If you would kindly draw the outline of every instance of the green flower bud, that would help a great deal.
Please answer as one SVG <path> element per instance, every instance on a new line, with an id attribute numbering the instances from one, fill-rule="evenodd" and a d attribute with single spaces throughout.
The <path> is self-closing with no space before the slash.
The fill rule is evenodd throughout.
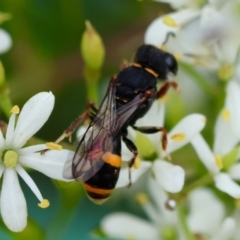
<path id="1" fill-rule="evenodd" d="M 100 36 L 93 27 L 89 21 L 85 21 L 86 27 L 86 29 L 83 34 L 81 42 L 81 47 L 80 45 L 82 55 L 86 65 L 91 68 L 96 70 L 100 69 L 103 64 L 105 55 L 105 49 L 102 40 Z"/>
<path id="2" fill-rule="evenodd" d="M 12 15 L 8 13 L 0 12 L 0 24 L 1 24 L 6 21 L 11 19 L 12 17 Z"/>

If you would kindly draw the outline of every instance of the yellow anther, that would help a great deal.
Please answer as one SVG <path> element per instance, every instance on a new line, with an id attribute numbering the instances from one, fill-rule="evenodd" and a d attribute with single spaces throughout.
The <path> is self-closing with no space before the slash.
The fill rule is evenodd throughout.
<path id="1" fill-rule="evenodd" d="M 228 64 L 223 64 L 221 68 L 219 69 L 218 74 L 219 78 L 222 80 L 226 81 L 230 79 L 233 75 L 234 71 L 234 67 L 232 65 Z"/>
<path id="2" fill-rule="evenodd" d="M 143 205 L 149 202 L 148 196 L 144 193 L 138 193 L 135 198 L 135 200 L 136 200 L 138 204 Z"/>
<path id="3" fill-rule="evenodd" d="M 173 18 L 169 16 L 166 16 L 162 18 L 163 23 L 169 27 L 177 27 L 177 23 L 176 22 Z"/>
<path id="4" fill-rule="evenodd" d="M 136 240 L 137 238 L 133 235 L 128 235 L 126 238 L 126 240 Z M 138 0 L 138 1 L 139 1 L 140 0 Z"/>
<path id="5" fill-rule="evenodd" d="M 229 121 L 230 119 L 230 113 L 228 109 L 224 109 L 221 113 L 221 117 L 222 117 L 224 121 Z"/>
<path id="6" fill-rule="evenodd" d="M 8 150 L 4 153 L 3 158 L 3 162 L 6 167 L 11 168 L 15 167 L 17 163 L 18 159 L 18 155 L 15 151 L 11 150 Z"/>
<path id="7" fill-rule="evenodd" d="M 181 53 L 176 53 L 178 54 L 174 54 L 175 59 L 177 60 L 181 60 L 183 58 L 183 54 Z"/>
<path id="8" fill-rule="evenodd" d="M 240 209 L 240 199 L 236 199 L 235 201 L 235 205 L 237 209 Z"/>
<path id="9" fill-rule="evenodd" d="M 161 104 L 162 103 L 166 102 L 169 98 L 169 94 L 166 93 L 165 95 L 158 100 Z"/>
<path id="10" fill-rule="evenodd" d="M 49 200 L 45 199 L 43 199 L 41 203 L 40 203 L 37 205 L 41 208 L 48 208 L 50 204 Z"/>
<path id="11" fill-rule="evenodd" d="M 186 136 L 184 133 L 177 133 L 173 135 L 169 138 L 172 140 L 177 142 L 181 142 L 181 141 L 185 140 Z"/>
<path id="12" fill-rule="evenodd" d="M 135 169 L 139 169 L 139 168 L 141 165 L 141 159 L 138 157 L 137 156 L 134 162 L 133 166 Z"/>
<path id="13" fill-rule="evenodd" d="M 20 108 L 16 105 L 14 106 L 13 106 L 10 112 L 10 113 L 19 114 L 20 110 Z"/>
<path id="14" fill-rule="evenodd" d="M 215 155 L 215 161 L 219 169 L 222 169 L 223 167 L 222 157 L 219 155 Z"/>
<path id="15" fill-rule="evenodd" d="M 165 46 L 164 44 L 160 46 L 160 49 L 164 51 L 166 51 L 166 44 Z"/>
<path id="16" fill-rule="evenodd" d="M 47 148 L 51 150 L 60 150 L 58 151 L 62 150 L 62 146 L 53 142 L 49 142 L 47 143 L 46 144 Z"/>

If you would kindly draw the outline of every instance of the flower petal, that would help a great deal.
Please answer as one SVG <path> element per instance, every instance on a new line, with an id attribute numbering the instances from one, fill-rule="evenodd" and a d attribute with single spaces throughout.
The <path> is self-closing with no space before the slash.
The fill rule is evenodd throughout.
<path id="1" fill-rule="evenodd" d="M 12 40 L 10 36 L 5 30 L 1 29 L 0 30 L 0 54 L 4 53 L 10 49 L 12 45 Z"/>
<path id="2" fill-rule="evenodd" d="M 218 189 L 228 194 L 234 198 L 239 199 L 240 197 L 240 186 L 232 180 L 228 174 L 224 173 L 219 173 L 214 176 L 215 184 Z"/>
<path id="3" fill-rule="evenodd" d="M 18 152 L 19 155 L 25 155 L 33 153 L 47 149 L 47 148 L 46 144 L 39 144 L 37 145 L 30 146 L 23 148 L 19 149 Z"/>
<path id="4" fill-rule="evenodd" d="M 165 104 L 155 100 L 151 108 L 148 112 L 144 117 L 139 119 L 136 123 L 136 126 L 140 126 L 138 127 L 145 126 L 157 126 L 161 127 L 164 126 L 165 110 Z M 159 150 L 161 145 L 161 137 L 162 133 L 158 132 L 159 133 L 149 134 L 145 134 L 145 135 L 153 144 L 155 148 L 155 149 Z"/>
<path id="5" fill-rule="evenodd" d="M 213 150 L 215 155 L 225 156 L 223 155 L 225 155 L 235 147 L 239 140 L 239 138 L 233 134 L 231 126 L 229 121 L 224 120 L 223 115 L 224 114 L 220 114 L 217 119 L 214 130 L 214 143 Z"/>
<path id="6" fill-rule="evenodd" d="M 131 170 L 131 183 L 133 183 L 137 181 L 139 177 L 143 174 L 150 168 L 151 164 L 151 163 L 146 161 L 142 161 L 141 164 L 140 168 L 136 169 L 132 167 Z M 123 166 L 120 172 L 119 178 L 117 184 L 116 183 L 116 188 L 128 186 L 129 184 L 129 169 L 127 165 L 127 163 L 123 163 Z"/>
<path id="7" fill-rule="evenodd" d="M 184 171 L 181 167 L 162 160 L 155 160 L 153 164 L 153 170 L 156 180 L 164 190 L 170 192 L 175 193 L 181 191 L 182 188 L 184 184 L 185 173 Z"/>
<path id="8" fill-rule="evenodd" d="M 239 112 L 240 104 L 240 89 L 239 84 L 235 81 L 230 81 L 228 84 L 227 89 L 227 93 L 225 106 L 228 111 L 229 109 L 230 115 L 230 124 L 232 128 L 233 133 L 238 137 L 239 140 L 240 136 L 240 123 L 239 125 L 240 119 L 240 110 Z"/>
<path id="9" fill-rule="evenodd" d="M 173 211 L 166 208 L 166 203 L 168 199 L 168 197 L 165 191 L 163 191 L 163 190 L 156 181 L 156 180 L 151 177 L 150 176 L 148 183 L 149 190 L 152 198 L 153 198 L 154 202 L 156 205 L 159 211 L 155 212 L 158 214 L 158 223 L 163 226 L 166 225 L 173 225 L 177 223 L 177 219 L 178 219 L 176 211 Z M 161 213 L 160 217 L 159 214 L 159 213 Z"/>
<path id="10" fill-rule="evenodd" d="M 198 156 L 207 169 L 211 172 L 215 174 L 215 173 L 219 172 L 219 169 L 216 163 L 215 158 L 213 154 L 208 145 L 204 139 L 200 133 L 191 140 L 191 143 L 193 146 Z"/>
<path id="11" fill-rule="evenodd" d="M 20 113 L 17 124 L 15 130 L 14 137 L 14 141 L 13 143 L 15 147 L 22 147 L 30 137 L 32 137 L 43 125 L 46 122 L 50 115 L 52 111 L 54 104 L 54 95 L 50 92 L 42 92 L 35 95 L 27 101 L 22 110 Z"/>
<path id="12" fill-rule="evenodd" d="M 152 240 L 157 240 L 158 238 L 158 229 L 156 228 L 150 223 L 146 221 L 132 215 L 126 213 L 116 212 L 117 213 L 110 214 L 104 217 L 101 222 L 101 228 L 107 235 L 110 238 L 131 239 L 130 238 L 141 240 L 151 239 Z"/>
<path id="13" fill-rule="evenodd" d="M 190 206 L 188 218 L 188 225 L 192 232 L 202 234 L 212 235 L 218 228 L 220 224 L 224 217 L 225 212 L 224 207 L 224 206 L 220 200 L 209 190 L 204 188 L 200 188 L 196 190 L 194 190 L 191 194 L 190 192 L 189 200 Z"/>
<path id="14" fill-rule="evenodd" d="M 3 150 L 5 146 L 5 140 L 3 136 L 3 134 L 1 128 L 0 129 L 0 145 Z M 0 149 L 0 151 L 1 151 L 1 150 Z"/>
<path id="15" fill-rule="evenodd" d="M 21 188 L 19 184 L 18 178 L 16 172 L 13 168 L 6 168 L 4 172 L 3 182 L 2 187 L 0 202 L 1 208 L 1 212 L 2 218 L 7 227 L 12 231 L 16 232 L 20 232 L 21 231 L 26 227 L 27 223 L 27 207 L 25 198 Z"/>
<path id="16" fill-rule="evenodd" d="M 229 217 L 230 218 L 226 218 L 222 224 L 221 225 L 221 226 L 215 234 L 214 237 L 210 238 L 210 240 L 227 240 L 232 239 L 233 236 L 236 228 L 236 223 L 234 219 Z"/>
<path id="17" fill-rule="evenodd" d="M 199 15 L 198 11 L 194 9 L 185 9 L 180 11 L 171 13 L 163 16 L 154 20 L 150 25 L 147 30 L 145 34 L 144 41 L 147 44 L 151 44 L 159 47 L 163 44 L 164 44 L 167 39 L 167 36 L 171 33 L 176 33 L 182 25 L 186 23 L 194 18 Z M 166 24 L 163 20 L 167 18 L 170 18 L 176 24 L 170 25 Z"/>
<path id="18" fill-rule="evenodd" d="M 19 161 L 22 165 L 36 170 L 42 173 L 51 178 L 58 179 L 58 180 L 67 181 L 63 176 L 63 171 L 64 165 L 70 153 L 73 157 L 73 152 L 66 150 L 57 151 L 51 150 L 46 152 L 46 153 L 42 155 L 39 153 L 35 153 L 22 156 L 20 156 Z"/>
<path id="19" fill-rule="evenodd" d="M 39 200 L 41 203 L 43 200 L 43 198 L 37 186 L 30 176 L 28 174 L 20 165 L 17 165 L 15 168 L 18 173 L 25 182 L 29 187 L 35 195 Z"/>
<path id="20" fill-rule="evenodd" d="M 6 137 L 5 146 L 8 147 L 11 145 L 14 137 L 14 130 L 15 124 L 16 114 L 11 114 L 11 115 L 8 125 L 6 133 Z"/>
<path id="21" fill-rule="evenodd" d="M 240 163 L 235 163 L 237 164 L 232 165 L 228 171 L 229 174 L 231 178 L 235 179 L 236 180 L 240 180 Z"/>
<path id="22" fill-rule="evenodd" d="M 191 141 L 195 135 L 196 135 L 204 128 L 206 121 L 206 119 L 204 115 L 198 114 L 191 114 L 182 119 L 169 133 L 168 135 L 168 139 L 167 152 L 170 153 L 182 147 Z M 177 135 L 182 135 L 182 139 L 175 138 L 175 136 L 179 136 Z"/>

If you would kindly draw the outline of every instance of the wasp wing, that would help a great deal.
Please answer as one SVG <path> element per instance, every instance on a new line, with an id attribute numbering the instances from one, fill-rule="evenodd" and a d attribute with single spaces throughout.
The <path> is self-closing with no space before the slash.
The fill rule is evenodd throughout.
<path id="1" fill-rule="evenodd" d="M 115 97 L 116 84 L 114 78 L 110 83 L 106 94 L 102 102 L 96 115 L 93 120 L 88 127 L 86 131 L 82 137 L 77 148 L 73 158 L 68 158 L 64 166 L 63 177 L 70 179 L 76 179 L 81 182 L 82 181 L 86 181 L 94 175 L 101 167 L 104 163 L 101 157 L 107 151 L 112 152 L 112 147 L 113 137 L 111 131 L 113 124 L 113 120 L 116 114 Z"/>
<path id="2" fill-rule="evenodd" d="M 146 99 L 142 94 L 137 95 L 134 99 L 120 108 L 116 112 L 115 95 L 115 91 L 116 87 L 115 84 L 111 84 L 111 80 L 108 90 L 100 107 L 94 119 L 90 124 L 85 133 L 81 139 L 76 151 L 74 157 L 67 160 L 64 167 L 64 171 L 63 176 L 66 178 L 75 179 L 81 182 L 85 182 L 94 175 L 95 175 L 104 163 L 102 157 L 105 152 L 112 152 L 114 138 L 136 110 Z"/>

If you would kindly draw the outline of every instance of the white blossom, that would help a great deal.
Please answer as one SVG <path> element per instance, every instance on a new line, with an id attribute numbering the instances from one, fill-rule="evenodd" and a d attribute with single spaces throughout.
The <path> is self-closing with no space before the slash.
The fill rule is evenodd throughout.
<path id="1" fill-rule="evenodd" d="M 17 106 L 13 107 L 7 129 L 5 138 L 3 135 L 1 130 L 0 133 L 0 153 L 1 157 L 0 166 L 0 176 L 3 176 L 2 188 L 0 198 L 1 213 L 3 221 L 10 230 L 17 232 L 22 231 L 25 227 L 27 223 L 27 207 L 25 198 L 19 183 L 17 173 L 23 179 L 40 201 L 39 206 L 44 208 L 49 206 L 49 201 L 43 198 L 42 195 L 37 186 L 30 176 L 23 167 L 31 168 L 41 172 L 49 177 L 60 180 L 65 180 L 62 176 L 63 167 L 69 153 L 69 151 L 65 150 L 58 151 L 50 150 L 43 154 L 39 152 L 47 148 L 46 144 L 40 144 L 32 146 L 24 147 L 27 141 L 42 127 L 49 117 L 54 105 L 54 95 L 50 92 L 41 92 L 28 100 L 20 113 L 16 123 L 17 114 L 19 113 L 19 109 Z"/>

